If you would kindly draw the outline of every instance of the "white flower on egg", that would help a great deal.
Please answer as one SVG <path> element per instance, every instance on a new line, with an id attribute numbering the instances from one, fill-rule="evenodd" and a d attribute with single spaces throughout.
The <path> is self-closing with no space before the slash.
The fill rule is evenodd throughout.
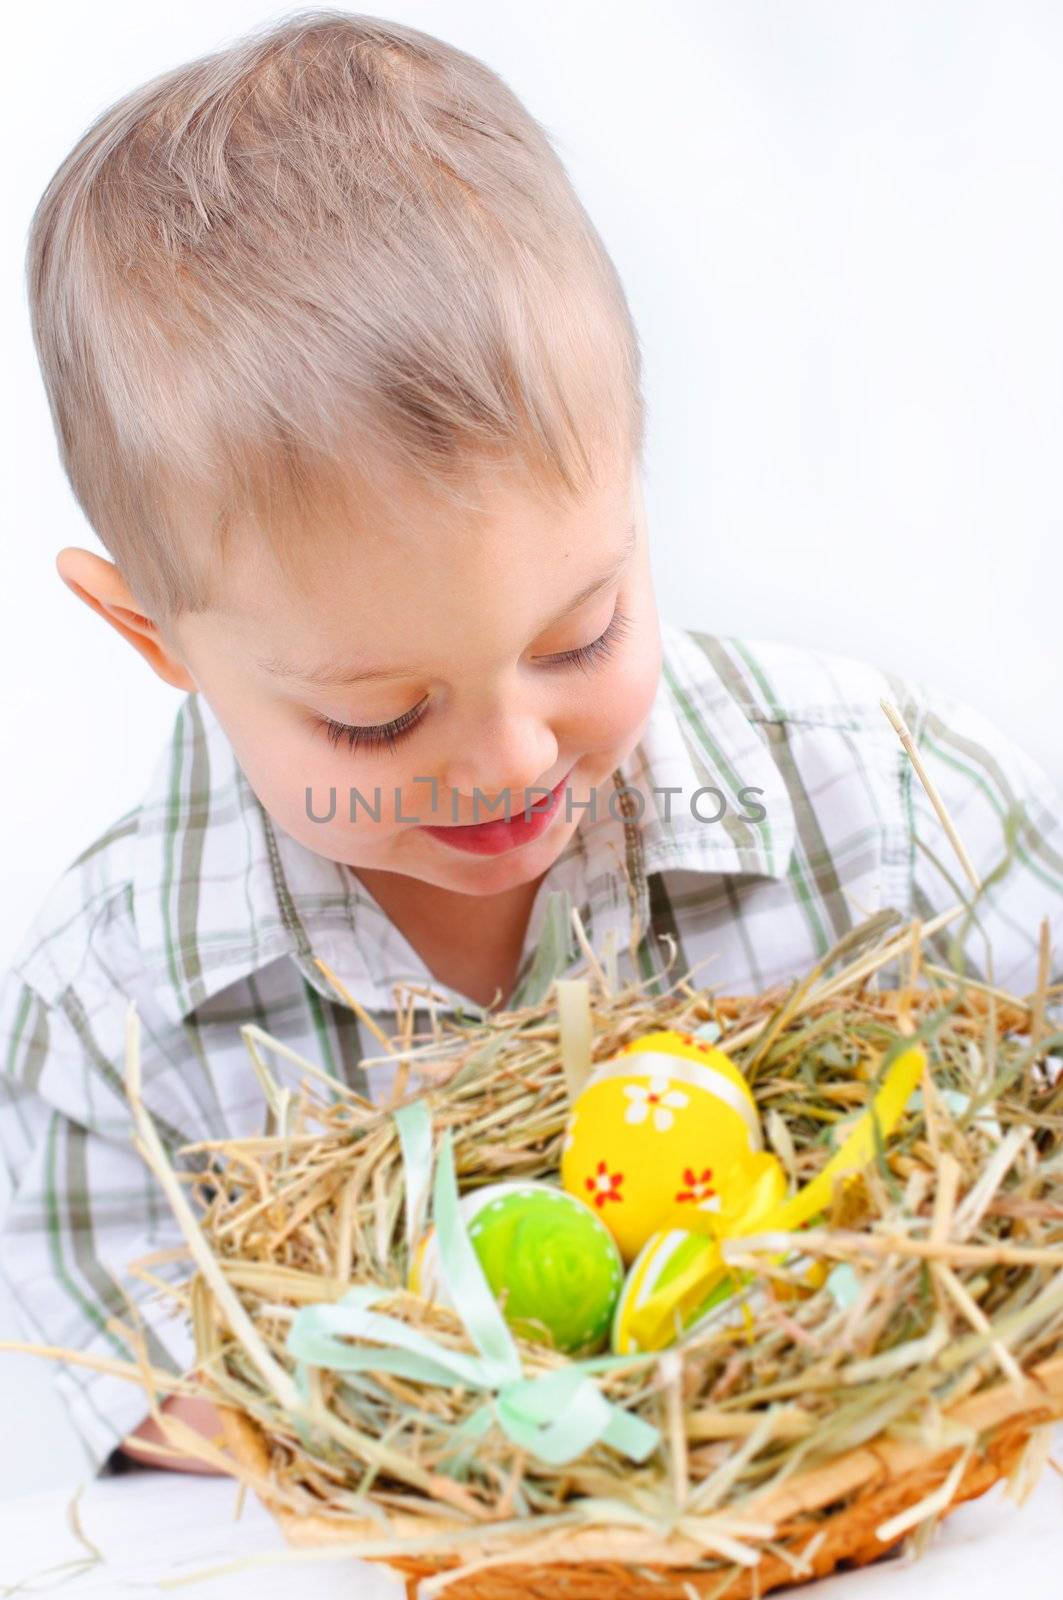
<path id="1" fill-rule="evenodd" d="M 625 1122 L 636 1126 L 650 1118 L 656 1131 L 665 1132 L 673 1125 L 674 1112 L 683 1108 L 688 1104 L 688 1096 L 680 1090 L 670 1088 L 670 1080 L 664 1074 L 653 1074 L 646 1084 L 624 1084 L 624 1094 L 630 1102 L 625 1112 Z"/>

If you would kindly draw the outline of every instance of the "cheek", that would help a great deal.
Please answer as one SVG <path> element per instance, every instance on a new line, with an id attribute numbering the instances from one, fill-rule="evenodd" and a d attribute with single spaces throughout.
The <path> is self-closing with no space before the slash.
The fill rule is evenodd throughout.
<path id="1" fill-rule="evenodd" d="M 290 717 L 247 700 L 217 695 L 210 702 L 252 790 L 273 821 L 298 842 L 330 860 L 369 863 L 395 829 L 395 781 L 404 775 L 386 764 L 354 759 L 342 742 L 335 749 L 324 736 Z M 425 786 L 412 785 L 405 788 L 399 814 L 410 816 L 424 800 Z M 356 825 L 351 827 L 350 792 L 353 786 L 364 799 L 356 808 Z"/>
<path id="2" fill-rule="evenodd" d="M 338 860 L 349 851 L 353 838 L 371 848 L 375 836 L 382 835 L 394 814 L 393 784 L 384 776 L 361 769 L 342 744 L 334 749 L 324 737 L 291 726 L 285 719 L 271 727 L 242 725 L 236 737 L 230 736 L 237 758 L 255 794 L 272 819 L 291 836 L 310 849 Z M 365 799 L 357 807 L 357 827 L 352 831 L 350 821 L 350 791 L 353 786 Z M 344 849 L 331 849 L 342 836 Z M 380 821 L 376 823 L 371 812 L 379 810 Z"/>
<path id="3" fill-rule="evenodd" d="M 659 642 L 652 642 L 613 664 L 597 687 L 587 686 L 591 691 L 581 700 L 577 726 L 572 730 L 584 750 L 608 752 L 632 746 L 651 711 L 659 685 L 661 661 Z"/>

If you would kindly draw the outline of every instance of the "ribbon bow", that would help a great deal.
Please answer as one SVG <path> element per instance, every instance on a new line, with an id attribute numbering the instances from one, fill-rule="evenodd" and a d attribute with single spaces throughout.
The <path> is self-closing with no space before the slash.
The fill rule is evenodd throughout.
<path id="1" fill-rule="evenodd" d="M 856 1121 L 838 1149 L 814 1179 L 785 1199 L 786 1176 L 776 1157 L 762 1151 L 742 1158 L 725 1174 L 720 1189 L 727 1198 L 710 1223 L 712 1231 L 681 1259 L 677 1253 L 662 1288 L 660 1267 L 639 1258 L 632 1270 L 634 1281 L 629 1311 L 616 1342 L 621 1351 L 661 1350 L 698 1326 L 715 1308 L 735 1297 L 743 1304 L 740 1292 L 757 1274 L 730 1267 L 726 1248 L 732 1241 L 740 1248 L 742 1237 L 793 1233 L 794 1250 L 770 1255 L 771 1262 L 809 1266 L 815 1278 L 826 1277 L 825 1268 L 800 1256 L 800 1228 L 830 1206 L 834 1182 L 859 1171 L 875 1154 L 877 1141 L 886 1139 L 899 1120 L 927 1064 L 921 1047 L 909 1046 L 891 1062 L 869 1107 Z M 663 1240 L 665 1247 L 674 1250 L 690 1236 L 676 1229 Z"/>
<path id="2" fill-rule="evenodd" d="M 307 1364 L 344 1371 L 384 1371 L 424 1383 L 483 1391 L 489 1398 L 456 1430 L 456 1439 L 476 1440 L 495 1422 L 516 1445 L 550 1465 L 566 1464 L 601 1440 L 637 1462 L 643 1462 L 659 1445 L 659 1429 L 607 1399 L 593 1379 L 594 1373 L 632 1364 L 632 1357 L 600 1357 L 576 1361 L 532 1378 L 524 1375 L 517 1346 L 484 1275 L 460 1213 L 450 1130 L 442 1138 L 431 1193 L 441 1272 L 478 1355 L 451 1349 L 402 1321 L 373 1310 L 393 1292 L 377 1284 L 356 1285 L 337 1301 L 298 1308 L 289 1328 L 287 1349 L 297 1359 L 300 1392 L 307 1394 Z M 420 1099 L 395 1111 L 405 1169 L 408 1243 L 414 1238 L 431 1168 L 431 1134 L 428 1110 Z"/>

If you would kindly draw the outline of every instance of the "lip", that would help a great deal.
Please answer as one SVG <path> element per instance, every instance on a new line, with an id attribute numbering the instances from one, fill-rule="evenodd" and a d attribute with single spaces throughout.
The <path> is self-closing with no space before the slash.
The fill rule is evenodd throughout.
<path id="1" fill-rule="evenodd" d="M 562 791 L 574 768 L 574 764 L 550 792 L 551 803 L 543 796 L 537 796 L 527 818 L 522 805 L 508 821 L 503 818 L 475 824 L 443 826 L 422 825 L 421 831 L 454 848 L 476 854 L 491 855 L 503 853 L 534 841 L 544 833 L 561 810 L 560 801 Z"/>

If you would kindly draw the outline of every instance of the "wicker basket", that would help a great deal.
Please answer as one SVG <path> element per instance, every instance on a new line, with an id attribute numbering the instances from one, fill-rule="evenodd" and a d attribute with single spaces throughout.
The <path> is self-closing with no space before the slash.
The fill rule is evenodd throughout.
<path id="1" fill-rule="evenodd" d="M 606 1531 L 566 1532 L 549 1560 L 526 1564 L 515 1549 L 512 1561 L 496 1558 L 489 1567 L 455 1579 L 445 1590 L 452 1600 L 602 1600 L 603 1596 L 651 1600 L 689 1600 L 708 1592 L 722 1600 L 746 1600 L 776 1589 L 828 1575 L 841 1565 L 862 1566 L 899 1547 L 906 1535 L 882 1543 L 874 1530 L 942 1485 L 961 1451 L 958 1445 L 937 1451 L 883 1436 L 794 1478 L 742 1512 L 777 1524 L 776 1542 L 796 1558 L 805 1557 L 800 1577 L 783 1557 L 766 1551 L 756 1567 L 741 1569 L 721 1595 L 720 1572 L 693 1566 L 700 1554 L 692 1544 L 655 1542 L 636 1532 Z M 1013 1473 L 1034 1431 L 1063 1418 L 1063 1359 L 1060 1355 L 1034 1369 L 1023 1392 L 1006 1382 L 963 1400 L 942 1415 L 978 1431 L 979 1443 L 941 1516 Z M 270 1454 L 263 1432 L 247 1415 L 220 1407 L 229 1453 L 257 1478 L 260 1500 L 275 1515 L 288 1544 L 304 1548 L 379 1537 L 379 1527 L 373 1522 L 312 1515 L 298 1516 L 270 1502 Z M 419 1580 L 457 1565 L 457 1560 L 388 1556 L 387 1565 L 406 1576 L 409 1600 L 415 1600 Z M 422 1539 L 433 1530 L 428 1518 L 398 1516 L 391 1521 L 395 1535 Z"/>

